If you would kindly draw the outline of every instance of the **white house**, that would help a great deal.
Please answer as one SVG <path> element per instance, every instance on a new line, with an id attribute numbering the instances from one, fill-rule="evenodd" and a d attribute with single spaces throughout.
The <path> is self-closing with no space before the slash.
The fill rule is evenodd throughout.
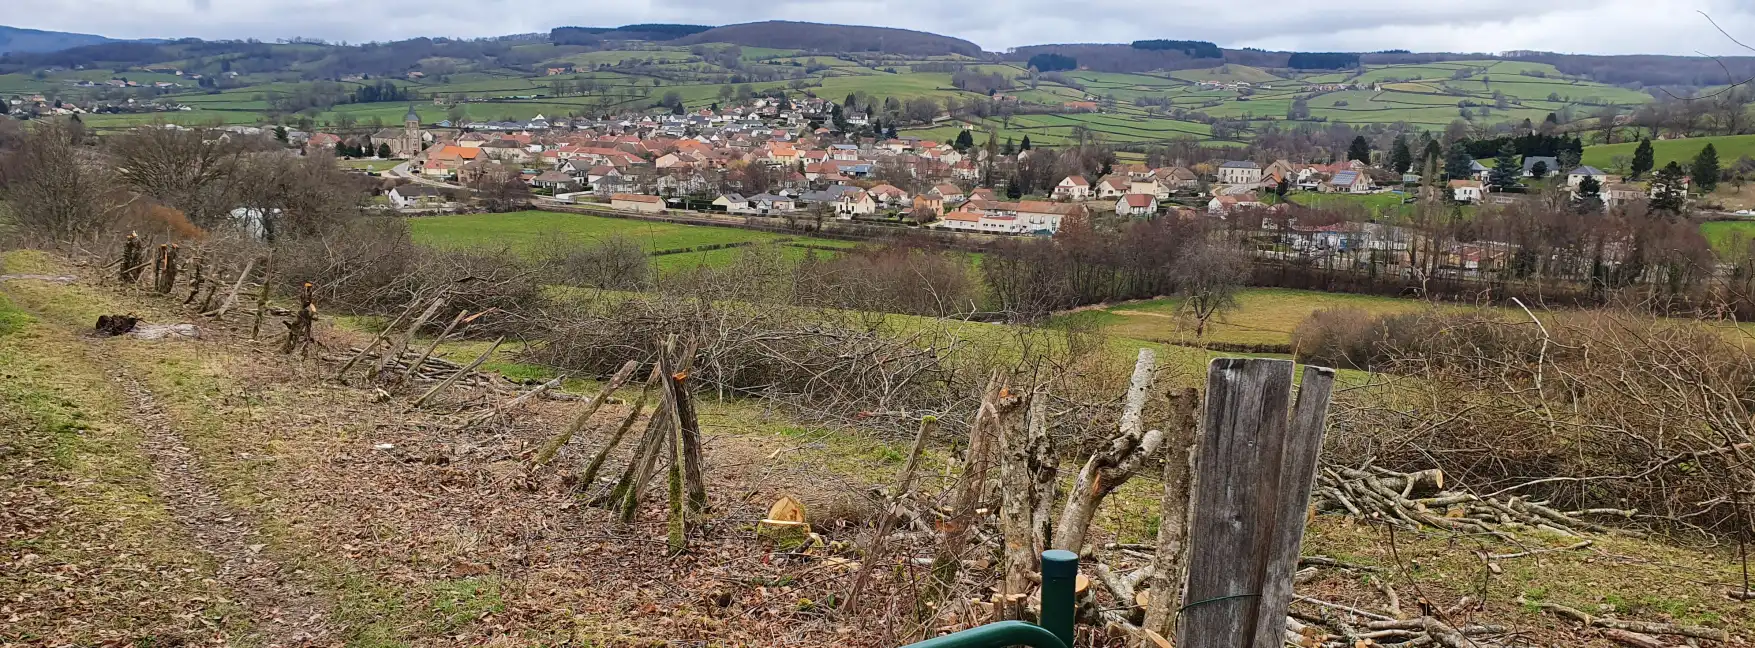
<path id="1" fill-rule="evenodd" d="M 1569 173 L 1567 177 L 1567 185 L 1569 189 L 1576 190 L 1585 178 L 1594 178 L 1600 187 L 1609 184 L 1609 176 L 1604 172 L 1596 168 L 1589 166 L 1580 166 Z"/>
<path id="2" fill-rule="evenodd" d="M 438 206 L 447 202 L 448 198 L 442 190 L 427 185 L 411 184 L 393 188 L 386 195 L 391 204 L 398 209 Z"/>
<path id="3" fill-rule="evenodd" d="M 1157 197 L 1151 194 L 1131 193 L 1120 198 L 1115 205 L 1117 214 L 1125 216 L 1139 216 L 1156 214 L 1158 207 Z"/>
<path id="4" fill-rule="evenodd" d="M 646 213 L 658 213 L 664 211 L 665 207 L 663 199 L 657 196 L 634 194 L 614 194 L 611 198 L 611 208 L 613 209 Z"/>
<path id="5" fill-rule="evenodd" d="M 1323 188 L 1325 192 L 1351 193 L 1356 194 L 1370 193 L 1372 189 L 1371 181 L 1369 175 L 1358 171 L 1344 171 L 1335 174 Z"/>
<path id="6" fill-rule="evenodd" d="M 1063 179 L 1053 190 L 1052 197 L 1058 200 L 1085 200 L 1090 198 L 1092 192 L 1089 182 L 1081 175 L 1072 175 Z"/>
<path id="7" fill-rule="evenodd" d="M 835 201 L 835 211 L 837 215 L 845 219 L 850 219 L 855 216 L 862 215 L 869 215 L 875 213 L 877 208 L 877 203 L 866 191 L 849 191 L 841 194 Z"/>
<path id="8" fill-rule="evenodd" d="M 1124 177 L 1112 175 L 1101 179 L 1097 184 L 1094 193 L 1095 197 L 1102 199 L 1117 199 L 1129 192 L 1131 182 Z"/>
<path id="9" fill-rule="evenodd" d="M 1260 184 L 1264 172 L 1256 162 L 1244 160 L 1246 161 L 1227 161 L 1218 168 L 1218 179 L 1221 184 L 1240 185 L 1249 185 Z"/>
<path id="10" fill-rule="evenodd" d="M 1454 199 L 1459 202 L 1472 203 L 1480 201 L 1484 195 L 1484 190 L 1482 182 L 1477 180 L 1454 179 L 1449 181 L 1449 185 L 1453 193 Z"/>

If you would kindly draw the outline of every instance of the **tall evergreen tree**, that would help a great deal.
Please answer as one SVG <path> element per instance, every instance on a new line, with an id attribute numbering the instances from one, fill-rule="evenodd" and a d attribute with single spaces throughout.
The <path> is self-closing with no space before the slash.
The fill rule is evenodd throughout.
<path id="1" fill-rule="evenodd" d="M 1029 135 L 1026 134 L 1023 138 L 1019 147 L 1020 151 L 1027 151 L 1032 149 L 1032 144 Z"/>
<path id="2" fill-rule="evenodd" d="M 1440 177 L 1441 166 L 1438 155 L 1426 156 L 1421 176 L 1422 183 L 1425 188 L 1423 197 L 1430 199 L 1443 195 L 1446 185 Z"/>
<path id="3" fill-rule="evenodd" d="M 971 132 L 965 129 L 960 131 L 953 144 L 953 148 L 960 152 L 966 152 L 972 148 L 975 144 Z"/>
<path id="4" fill-rule="evenodd" d="M 1651 209 L 1679 213 L 1684 209 L 1686 202 L 1686 192 L 1684 182 L 1685 173 L 1677 162 L 1671 161 L 1655 174 L 1653 182 L 1653 197 L 1650 203 Z"/>
<path id="5" fill-rule="evenodd" d="M 1471 178 L 1474 159 L 1467 149 L 1459 143 L 1452 145 L 1444 163 L 1444 173 L 1450 179 L 1466 179 Z"/>
<path id="6" fill-rule="evenodd" d="M 1516 148 L 1508 141 L 1500 149 L 1495 159 L 1495 167 L 1489 174 L 1489 185 L 1502 189 L 1516 185 L 1517 179 L 1521 173 L 1521 166 L 1518 162 Z"/>
<path id="7" fill-rule="evenodd" d="M 1580 182 L 1576 190 L 1576 194 L 1579 199 L 1590 199 L 1600 197 L 1601 187 L 1601 183 L 1593 176 L 1586 176 Z"/>
<path id="8" fill-rule="evenodd" d="M 1557 154 L 1558 169 L 1554 169 L 1555 172 L 1569 172 L 1579 167 L 1580 163 L 1580 156 L 1568 147 L 1561 147 Z"/>
<path id="9" fill-rule="evenodd" d="M 1347 160 L 1357 160 L 1369 164 L 1371 148 L 1369 142 L 1361 135 L 1355 137 L 1349 148 L 1347 156 Z"/>
<path id="10" fill-rule="evenodd" d="M 1630 166 L 1631 176 L 1636 179 L 1651 171 L 1655 165 L 1653 149 L 1649 137 L 1641 140 L 1633 155 Z"/>
<path id="11" fill-rule="evenodd" d="M 277 125 L 274 130 L 275 139 L 284 144 L 288 143 L 288 132 L 284 126 Z"/>
<path id="12" fill-rule="evenodd" d="M 1423 159 L 1422 162 L 1423 165 L 1429 162 L 1438 162 L 1442 160 L 1442 150 L 1437 140 L 1432 139 L 1428 139 L 1422 154 Z"/>
<path id="13" fill-rule="evenodd" d="M 1715 190 L 1721 175 L 1719 159 L 1714 144 L 1708 143 L 1701 150 L 1695 159 L 1690 170 L 1694 186 L 1704 193 L 1709 193 Z"/>
<path id="14" fill-rule="evenodd" d="M 1002 154 L 1007 156 L 1012 155 L 1016 152 L 1016 147 L 1013 139 L 1009 137 L 1008 138 L 1002 150 Z"/>
<path id="15" fill-rule="evenodd" d="M 1398 135 L 1393 142 L 1390 161 L 1392 170 L 1405 174 L 1412 168 L 1414 163 L 1413 156 L 1405 135 Z"/>
<path id="16" fill-rule="evenodd" d="M 392 152 L 387 142 L 380 144 L 377 150 L 377 156 L 380 158 L 387 159 L 392 157 Z"/>

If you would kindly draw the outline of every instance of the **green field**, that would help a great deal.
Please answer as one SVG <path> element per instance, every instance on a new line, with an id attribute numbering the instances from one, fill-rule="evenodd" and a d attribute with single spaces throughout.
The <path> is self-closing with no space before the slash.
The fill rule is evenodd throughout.
<path id="1" fill-rule="evenodd" d="M 851 248 L 857 244 L 836 240 L 784 235 L 729 227 L 704 226 L 531 210 L 498 214 L 470 214 L 415 218 L 410 221 L 414 240 L 419 244 L 442 248 L 471 248 L 501 250 L 520 255 L 533 255 L 550 243 L 589 245 L 617 237 L 629 239 L 651 252 L 737 243 L 777 245 L 784 256 L 795 259 L 802 258 L 811 251 L 801 246 Z M 730 263 L 746 252 L 747 248 L 739 247 L 659 255 L 654 262 L 662 271 Z M 834 253 L 826 250 L 814 250 L 819 255 Z"/>
<path id="2" fill-rule="evenodd" d="M 1721 166 L 1727 166 L 1741 157 L 1748 156 L 1755 157 L 1755 135 L 1735 135 L 1652 141 L 1655 164 L 1659 168 L 1674 160 L 1686 167 L 1707 143 L 1712 143 L 1717 152 Z M 1582 163 L 1602 169 L 1611 173 L 1615 172 L 1613 159 L 1619 155 L 1630 159 L 1638 145 L 1638 141 L 1611 145 L 1590 146 L 1585 148 Z"/>
<path id="3" fill-rule="evenodd" d="M 1714 249 L 1722 253 L 1734 253 L 1745 251 L 1750 242 L 1755 241 L 1755 220 L 1739 220 L 1737 221 L 1715 221 L 1702 223 L 1701 232 Z"/>
<path id="4" fill-rule="evenodd" d="M 1429 303 L 1411 299 L 1272 288 L 1254 288 L 1240 291 L 1236 308 L 1221 314 L 1200 339 L 1195 339 L 1193 323 L 1180 315 L 1181 300 L 1174 298 L 1127 302 L 1096 310 L 1089 310 L 1058 316 L 1060 321 L 1099 325 L 1111 336 L 1170 344 L 1197 344 L 1201 342 L 1254 345 L 1290 345 L 1293 330 L 1314 312 L 1325 309 L 1356 308 L 1373 315 L 1413 312 L 1432 307 Z"/>

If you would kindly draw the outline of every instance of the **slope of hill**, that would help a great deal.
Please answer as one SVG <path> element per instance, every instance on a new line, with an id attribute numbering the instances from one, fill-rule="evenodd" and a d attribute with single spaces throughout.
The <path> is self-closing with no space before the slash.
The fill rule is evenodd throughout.
<path id="1" fill-rule="evenodd" d="M 116 40 L 97 35 L 28 29 L 0 26 L 0 54 L 15 52 L 50 52 L 88 45 L 110 42 Z"/>
<path id="2" fill-rule="evenodd" d="M 1654 163 L 1660 167 L 1673 160 L 1685 166 L 1689 165 L 1705 145 L 1710 143 L 1714 146 L 1720 160 L 1721 167 L 1728 166 L 1739 158 L 1747 156 L 1755 157 L 1755 135 L 1735 135 L 1663 140 L 1653 140 Z M 1611 145 L 1585 146 L 1582 163 L 1614 173 L 1615 157 L 1631 158 L 1638 145 L 1636 141 Z"/>
<path id="3" fill-rule="evenodd" d="M 880 52 L 918 56 L 959 55 L 978 57 L 983 53 L 980 47 L 972 42 L 931 33 L 892 28 L 861 26 L 835 25 L 788 21 L 766 21 L 723 26 L 698 33 L 676 41 L 685 44 L 710 43 L 730 43 L 744 46 L 829 52 Z"/>

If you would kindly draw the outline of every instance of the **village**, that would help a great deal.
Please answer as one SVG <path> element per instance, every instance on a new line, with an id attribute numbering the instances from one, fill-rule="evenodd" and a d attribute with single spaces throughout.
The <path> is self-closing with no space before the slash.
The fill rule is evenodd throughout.
<path id="1" fill-rule="evenodd" d="M 613 119 L 557 119 L 424 125 L 411 107 L 401 127 L 347 135 L 234 126 L 223 129 L 243 135 L 279 134 L 307 155 L 357 155 L 376 162 L 392 186 L 384 191 L 384 206 L 412 215 L 473 210 L 470 194 L 502 192 L 509 184 L 538 208 L 584 207 L 635 216 L 689 213 L 818 228 L 828 219 L 902 230 L 916 228 L 981 237 L 1051 237 L 1069 217 L 1225 219 L 1242 212 L 1260 221 L 1265 256 L 1333 261 L 1335 253 L 1371 251 L 1354 264 L 1408 265 L 1408 248 L 1422 237 L 1402 224 L 1366 219 L 1301 224 L 1289 215 L 1297 193 L 1387 197 L 1395 204 L 1431 196 L 1457 208 L 1538 200 L 1536 193 L 1496 191 L 1492 168 L 1471 160 L 1468 176 L 1435 183 L 1352 159 L 1324 163 L 1211 159 L 1154 168 L 1138 163 L 1116 163 L 1098 178 L 1070 173 L 1032 196 L 1014 192 L 1005 180 L 1040 149 L 972 145 L 976 135 L 966 130 L 961 145 L 908 137 L 857 136 L 864 117 L 821 98 L 761 98 L 740 106 L 665 115 L 633 114 Z M 1631 183 L 1584 164 L 1560 172 L 1563 163 L 1556 157 L 1526 156 L 1512 176 L 1517 183 L 1547 179 L 1551 188 L 1579 201 L 1582 187 L 1606 209 L 1657 195 L 1654 186 Z M 1517 246 L 1489 241 L 1446 243 L 1446 267 L 1453 276 L 1471 278 L 1501 267 Z"/>

